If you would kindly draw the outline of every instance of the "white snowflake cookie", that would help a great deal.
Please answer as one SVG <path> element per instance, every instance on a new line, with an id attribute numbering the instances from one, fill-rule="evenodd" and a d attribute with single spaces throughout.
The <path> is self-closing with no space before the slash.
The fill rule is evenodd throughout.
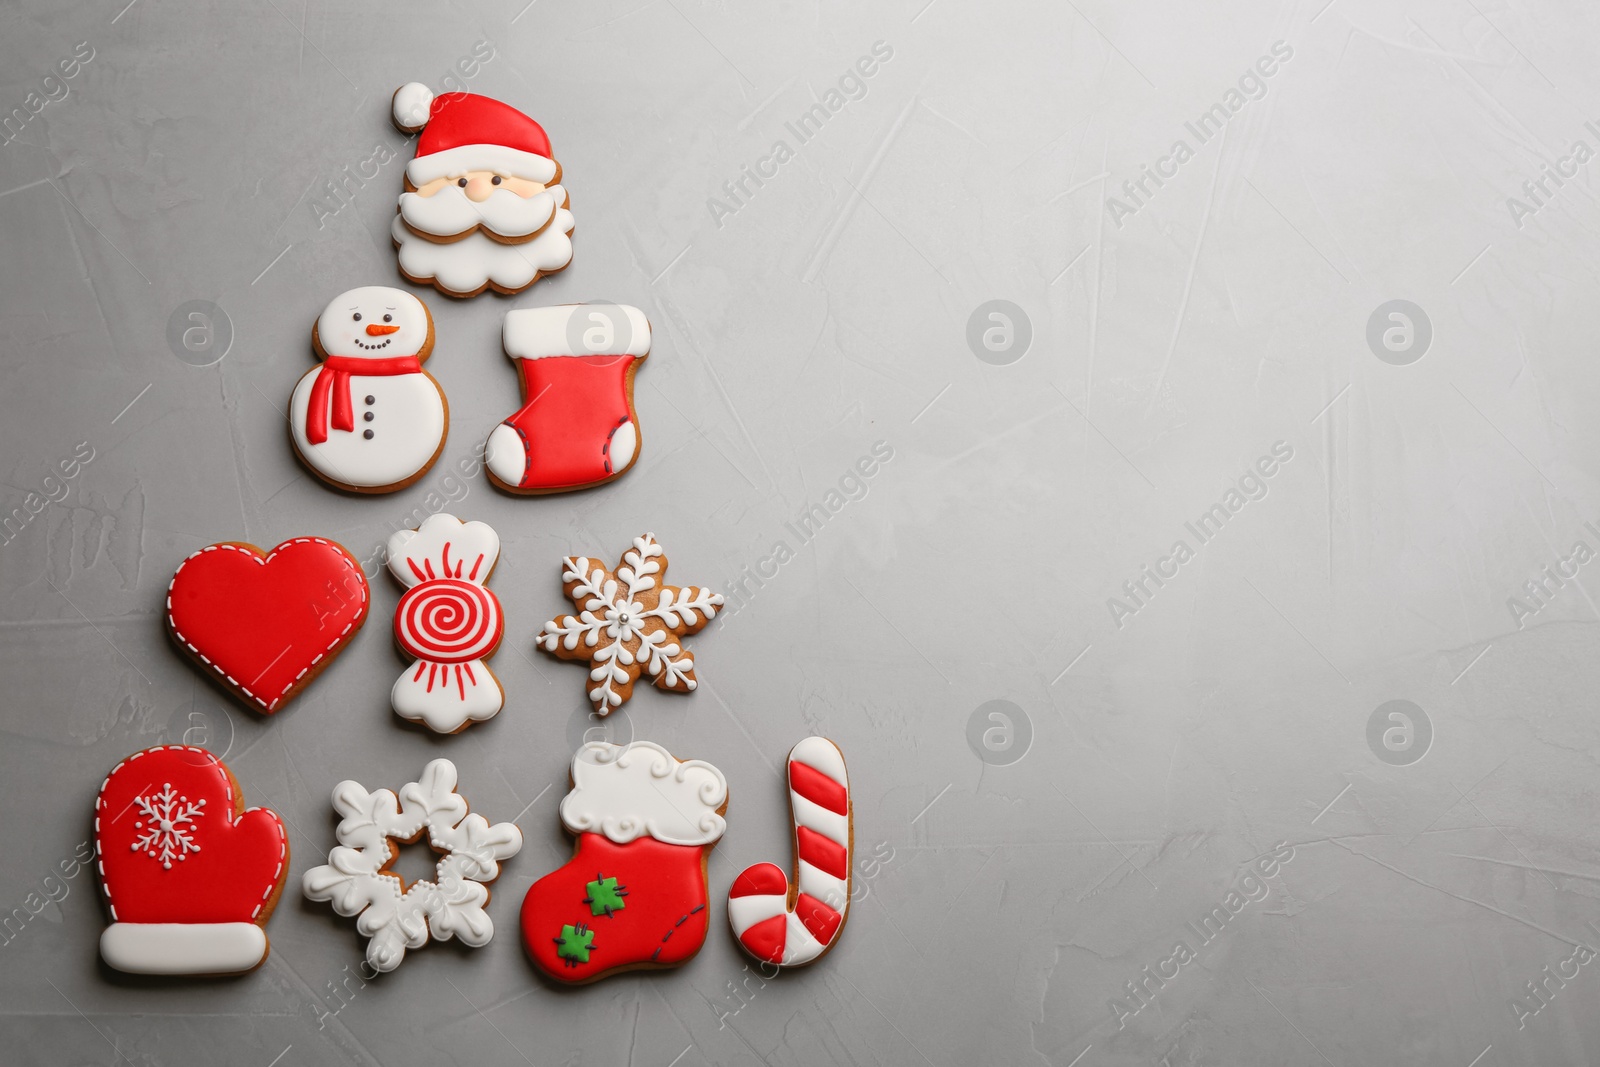
<path id="1" fill-rule="evenodd" d="M 330 852 L 329 863 L 306 871 L 302 888 L 309 899 L 330 902 L 337 914 L 357 917 L 357 931 L 370 938 L 366 952 L 367 963 L 380 973 L 396 969 L 408 950 L 420 949 L 432 938 L 442 941 L 457 937 L 472 948 L 488 944 L 495 928 L 485 909 L 501 861 L 515 855 L 523 845 L 521 832 L 512 822 L 490 824 L 481 815 L 469 814 L 468 801 L 455 791 L 459 775 L 453 763 L 443 758 L 430 761 L 417 782 L 409 783 L 397 795 L 386 788 L 371 792 L 354 780 L 343 781 L 333 790 L 332 803 L 342 818 L 336 832 L 339 845 Z M 434 879 L 407 884 L 388 867 L 396 857 L 395 842 L 412 843 L 426 833 L 432 849 L 441 854 Z"/>

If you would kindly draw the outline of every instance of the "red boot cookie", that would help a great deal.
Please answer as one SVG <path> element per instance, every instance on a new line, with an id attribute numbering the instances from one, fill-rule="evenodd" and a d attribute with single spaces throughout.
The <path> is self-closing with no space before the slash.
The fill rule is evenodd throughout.
<path id="1" fill-rule="evenodd" d="M 136 753 L 115 766 L 102 785 L 96 802 L 95 839 L 100 879 L 112 920 L 99 941 L 105 963 L 123 972 L 173 975 L 242 973 L 260 965 L 270 948 L 263 928 L 279 897 L 288 867 L 288 842 L 281 819 L 267 808 L 246 808 L 239 785 L 225 765 L 205 749 L 189 746 L 161 746 Z"/>
<path id="2" fill-rule="evenodd" d="M 707 864 L 710 850 L 726 829 L 727 783 L 720 771 L 702 760 L 680 761 L 655 743 L 636 741 L 624 746 L 595 741 L 583 745 L 575 756 L 571 772 L 573 787 L 561 805 L 562 822 L 577 839 L 574 857 L 565 865 L 535 882 L 525 898 L 520 916 L 524 943 L 539 968 L 554 979 L 574 984 L 591 982 L 625 970 L 673 968 L 694 957 L 705 941 L 708 923 Z"/>
<path id="3" fill-rule="evenodd" d="M 486 444 L 485 460 L 491 479 L 503 489 L 520 494 L 545 494 L 585 488 L 611 481 L 630 469 L 639 453 L 640 434 L 633 398 L 634 373 L 650 352 L 651 326 L 637 307 L 605 304 L 576 304 L 514 310 L 506 313 L 503 329 L 503 347 L 519 368 L 524 406 L 493 431 Z"/>

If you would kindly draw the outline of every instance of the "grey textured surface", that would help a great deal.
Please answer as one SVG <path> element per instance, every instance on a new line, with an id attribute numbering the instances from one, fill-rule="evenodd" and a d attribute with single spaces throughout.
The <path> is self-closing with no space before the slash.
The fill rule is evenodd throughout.
<path id="1" fill-rule="evenodd" d="M 225 4 L 27 2 L 0 8 L 0 115 L 25 109 L 0 152 L 0 503 L 1 825 L 0 910 L 22 909 L 0 948 L 0 1059 L 29 1064 L 972 1064 L 1541 1064 L 1594 1062 L 1600 1035 L 1586 946 L 1600 939 L 1594 576 L 1557 580 L 1600 549 L 1594 358 L 1596 12 L 1579 3 L 1346 0 L 1231 4 L 725 3 Z M 705 687 L 690 698 L 643 690 L 610 727 L 719 764 L 732 784 L 729 831 L 710 863 L 716 919 L 705 951 L 684 970 L 559 991 L 535 977 L 514 926 L 525 888 L 569 855 L 554 813 L 585 717 L 582 670 L 535 654 L 531 635 L 560 604 L 557 560 L 570 550 L 610 557 L 647 528 L 663 540 L 676 580 L 728 587 L 785 541 L 793 555 L 695 642 Z M 280 412 L 308 362 L 311 321 L 330 296 L 355 284 L 399 284 L 387 232 L 407 152 L 386 117 L 397 84 L 441 81 L 482 40 L 495 52 L 465 86 L 527 110 L 549 129 L 577 217 L 575 264 L 517 299 L 429 300 L 454 430 L 439 466 L 408 492 L 366 500 L 330 492 L 295 463 Z M 499 719 L 440 740 L 400 724 L 385 697 L 400 660 L 385 632 L 398 589 L 378 575 L 372 623 L 303 697 L 270 720 L 226 704 L 168 644 L 158 612 L 173 567 L 201 544 L 325 534 L 367 558 L 391 531 L 440 506 L 499 528 L 509 637 L 494 663 L 511 697 Z M 133 980 L 97 964 L 103 910 L 89 872 L 65 880 L 104 772 L 137 747 L 202 740 L 291 825 L 292 871 L 261 971 L 221 982 Z M 482 951 L 435 944 L 363 986 L 354 923 L 298 896 L 298 879 L 334 842 L 329 789 L 344 776 L 395 788 L 437 753 L 455 759 L 474 808 L 525 830 L 489 907 L 500 932 Z M 498 331 L 507 308 L 603 298 L 640 305 L 655 324 L 656 350 L 638 378 L 645 455 L 624 481 L 576 496 L 514 500 L 458 468 L 519 399 Z M 808 731 L 840 742 L 856 788 L 858 902 L 840 948 L 820 965 L 761 984 L 724 930 L 722 894 L 744 864 L 786 858 L 782 755 Z M 232 347 L 214 364 L 168 345 L 169 316 L 190 300 L 216 303 L 231 321 Z M 894 454 L 804 545 L 787 526 L 881 440 Z M 1031 323 L 1026 353 L 969 348 L 969 318 L 988 300 L 1014 301 Z M 787 128 L 881 42 L 894 51 L 804 145 Z M 781 139 L 793 156 L 738 202 L 723 192 Z M 1369 316 L 1403 298 L 1428 316 L 1431 344 L 1400 320 Z M 1202 542 L 1187 526 L 1220 501 L 1228 520 Z M 1227 124 L 1202 141 L 1188 125 L 1219 102 Z M 1293 850 L 1263 882 L 1249 872 L 1281 841 Z M 55 73 L 81 41 L 94 55 L 67 81 Z M 1208 941 L 1195 928 L 1217 907 L 1229 921 Z"/>

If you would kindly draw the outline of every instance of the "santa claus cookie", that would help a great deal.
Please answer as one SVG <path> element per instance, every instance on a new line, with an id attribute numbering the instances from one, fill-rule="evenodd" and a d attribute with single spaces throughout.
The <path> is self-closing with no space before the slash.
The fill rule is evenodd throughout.
<path id="1" fill-rule="evenodd" d="M 473 722 L 489 719 L 501 710 L 504 700 L 502 686 L 484 661 L 498 647 L 505 627 L 499 598 L 485 586 L 498 558 L 500 543 L 497 533 L 483 521 L 464 522 L 443 512 L 428 517 L 418 529 L 397 531 L 389 540 L 387 567 L 405 588 L 394 615 L 394 641 L 413 662 L 395 682 L 390 696 L 396 714 L 441 733 L 457 733 Z"/>
<path id="2" fill-rule="evenodd" d="M 503 348 L 517 365 L 524 405 L 489 435 L 484 458 L 491 480 L 502 488 L 519 494 L 545 494 L 586 488 L 612 481 L 632 467 L 639 453 L 640 437 L 633 396 L 634 375 L 650 352 L 651 326 L 639 309 L 627 305 L 577 304 L 509 310 L 503 322 Z"/>
<path id="3" fill-rule="evenodd" d="M 729 890 L 728 913 L 731 928 L 743 949 L 759 960 L 788 968 L 808 964 L 828 953 L 838 942 L 847 917 L 850 898 L 853 849 L 852 805 L 844 760 L 839 748 L 826 738 L 809 737 L 796 744 L 788 756 L 787 769 L 795 858 L 795 877 L 792 883 L 782 868 L 769 862 L 751 866 L 741 873 Z"/>
<path id="4" fill-rule="evenodd" d="M 587 692 L 597 715 L 605 716 L 628 699 L 641 673 L 648 673 L 658 689 L 691 693 L 698 685 L 693 654 L 682 646 L 682 639 L 706 626 L 724 602 L 722 596 L 702 587 L 677 587 L 664 584 L 668 559 L 650 532 L 635 539 L 613 573 L 589 557 L 568 556 L 563 560 L 563 591 L 581 613 L 549 620 L 536 639 L 538 646 L 560 659 L 587 662 L 592 686 Z"/>
<path id="5" fill-rule="evenodd" d="M 371 792 L 350 779 L 334 787 L 333 805 L 342 818 L 336 830 L 339 845 L 330 852 L 328 864 L 312 868 L 303 875 L 303 892 L 312 900 L 330 902 L 337 914 L 357 917 L 356 930 L 370 938 L 366 951 L 367 963 L 378 972 L 394 971 L 409 950 L 456 937 L 471 947 L 481 947 L 491 940 L 494 926 L 485 909 L 490 897 L 489 884 L 499 876 L 500 862 L 515 855 L 523 845 L 521 832 L 512 822 L 490 824 L 481 815 L 469 813 L 468 801 L 456 792 L 458 777 L 453 762 L 440 758 L 428 763 L 419 779 L 402 787 L 398 795 L 386 788 Z M 431 848 L 440 855 L 434 878 L 407 883 L 390 868 L 397 856 L 396 843 L 416 842 L 425 835 Z"/>
<path id="6" fill-rule="evenodd" d="M 304 374 L 290 400 L 290 435 L 299 457 L 320 479 L 358 494 L 391 492 L 413 484 L 431 467 L 443 448 L 448 430 L 448 405 L 440 385 L 421 367 L 433 349 L 434 329 L 430 312 L 421 300 L 402 289 L 368 285 L 341 294 L 328 304 L 314 326 L 312 342 L 321 364 Z"/>
<path id="7" fill-rule="evenodd" d="M 431 284 L 449 296 L 467 298 L 491 288 L 505 294 L 520 292 L 545 275 L 559 271 L 571 262 L 574 221 L 547 135 L 537 122 L 501 101 L 456 91 L 437 96 L 421 83 L 407 83 L 392 98 L 392 121 L 405 133 L 420 133 L 415 156 L 406 169 L 404 188 L 391 229 L 402 275 L 417 285 Z"/>
<path id="8" fill-rule="evenodd" d="M 270 947 L 263 928 L 277 901 L 287 874 L 289 851 L 283 823 L 272 810 L 245 807 L 242 791 L 229 769 L 206 749 L 181 745 L 156 747 L 133 754 L 114 767 L 101 786 L 95 808 L 95 842 L 99 877 L 112 922 L 99 939 L 101 956 L 110 967 L 129 973 L 173 975 L 233 974 L 251 970 L 264 962 Z"/>
<path id="9" fill-rule="evenodd" d="M 244 542 L 216 543 L 191 554 L 177 569 L 168 587 L 166 606 L 168 630 L 176 643 L 206 674 L 254 710 L 270 714 L 280 709 L 326 668 L 364 624 L 368 613 L 368 584 L 360 565 L 343 546 L 324 538 L 304 537 L 285 541 L 268 552 Z"/>
<path id="10" fill-rule="evenodd" d="M 522 903 L 521 926 L 524 943 L 535 963 L 550 977 L 573 985 L 591 982 L 625 970 L 671 968 L 692 959 L 705 941 L 708 923 L 707 863 L 711 849 L 724 833 L 728 794 L 726 779 L 717 768 L 701 760 L 679 761 L 659 745 L 638 740 L 622 746 L 596 740 L 581 746 L 571 767 L 572 788 L 559 808 L 564 827 L 576 837 L 574 856 L 562 867 L 535 882 Z"/>

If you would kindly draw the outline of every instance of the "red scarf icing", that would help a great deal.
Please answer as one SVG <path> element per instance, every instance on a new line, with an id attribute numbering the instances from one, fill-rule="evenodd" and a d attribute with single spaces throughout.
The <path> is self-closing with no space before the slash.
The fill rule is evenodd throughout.
<path id="1" fill-rule="evenodd" d="M 422 372 L 418 356 L 405 356 L 376 359 L 359 357 L 329 356 L 323 362 L 310 394 L 307 413 L 306 436 L 310 444 L 320 444 L 327 441 L 330 423 L 333 429 L 354 431 L 353 407 L 350 390 L 351 375 L 374 376 L 389 376 Z"/>

